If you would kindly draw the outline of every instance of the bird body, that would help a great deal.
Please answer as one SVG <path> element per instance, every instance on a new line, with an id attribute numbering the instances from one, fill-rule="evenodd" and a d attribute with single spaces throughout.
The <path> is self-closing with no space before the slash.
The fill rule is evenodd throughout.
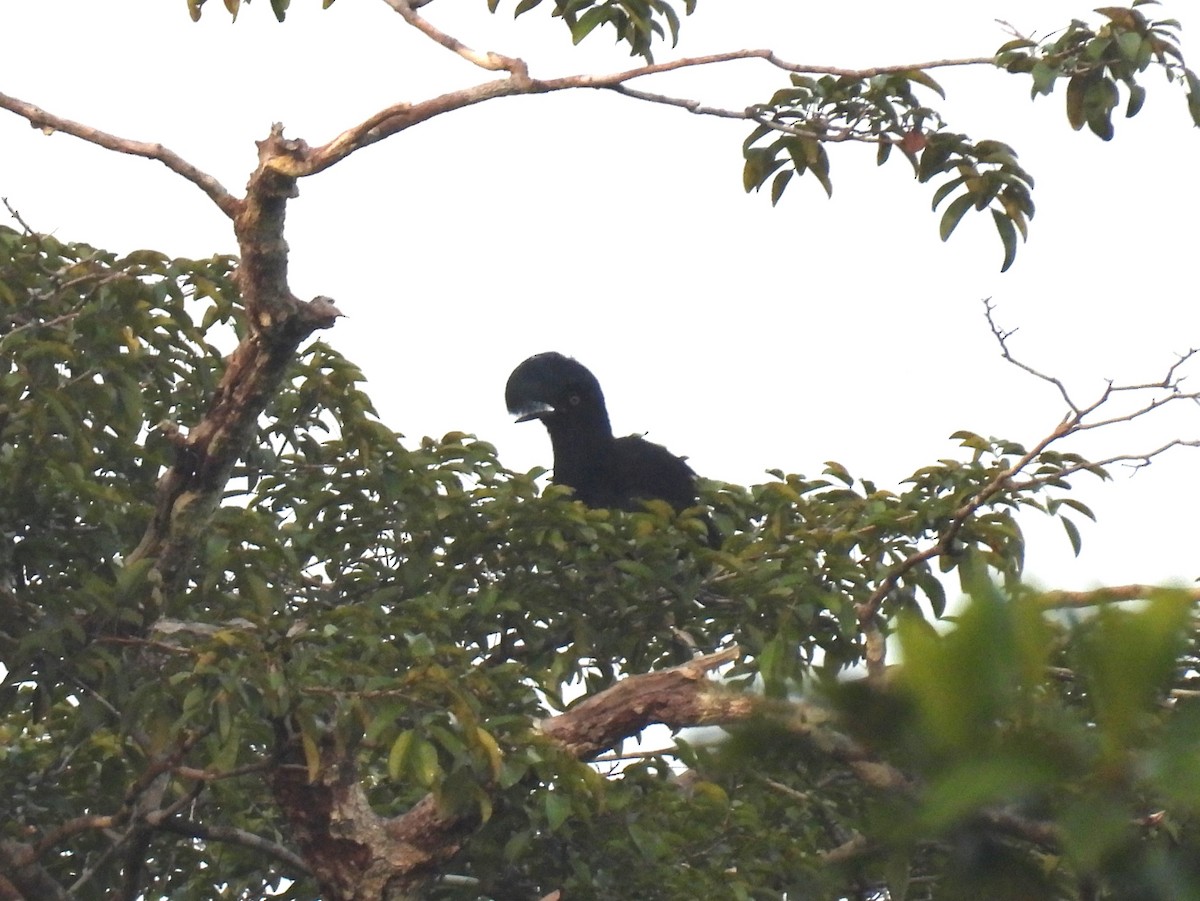
<path id="1" fill-rule="evenodd" d="M 657 499 L 668 502 L 677 512 L 697 503 L 695 474 L 685 461 L 664 447 L 638 436 L 614 438 L 600 385 L 591 371 L 575 360 L 553 351 L 529 357 L 512 372 L 506 387 L 507 407 L 521 422 L 541 419 L 550 436 L 554 459 L 553 481 L 573 488 L 576 497 L 588 506 L 636 511 L 643 509 L 643 501 Z M 707 517 L 710 545 L 719 544 L 719 535 Z"/>

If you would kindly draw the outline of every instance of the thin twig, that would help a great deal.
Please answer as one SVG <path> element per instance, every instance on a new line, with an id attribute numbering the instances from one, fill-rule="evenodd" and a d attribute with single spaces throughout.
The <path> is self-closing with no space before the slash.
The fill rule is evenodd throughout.
<path id="1" fill-rule="evenodd" d="M 1080 410 L 1070 396 L 1064 384 L 1057 378 L 1044 374 L 1012 356 L 1007 343 L 1008 339 L 1014 335 L 1018 330 L 1002 331 L 993 318 L 994 306 L 990 298 L 984 299 L 985 316 L 990 329 L 1000 346 L 1003 358 L 1015 366 L 1042 380 L 1046 381 L 1055 386 L 1074 415 L 1079 416 Z"/>
<path id="2" fill-rule="evenodd" d="M 36 240 L 40 240 L 40 235 L 32 230 L 32 229 L 17 210 L 13 206 L 6 196 L 0 199 L 10 216 L 21 226 L 24 233 L 27 237 L 32 237 Z"/>
<path id="3" fill-rule="evenodd" d="M 408 0 L 385 0 L 388 6 L 401 15 L 408 24 L 416 28 L 431 39 L 477 66 L 490 71 L 507 71 L 517 80 L 528 80 L 528 68 L 522 60 L 509 57 L 489 51 L 482 53 L 474 50 L 452 36 L 441 31 L 424 18 L 416 13 L 414 4 Z"/>

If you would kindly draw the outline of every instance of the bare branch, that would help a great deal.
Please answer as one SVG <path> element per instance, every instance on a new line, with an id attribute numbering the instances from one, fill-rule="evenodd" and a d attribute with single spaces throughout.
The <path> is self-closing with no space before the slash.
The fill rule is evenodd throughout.
<path id="1" fill-rule="evenodd" d="M 1032 478 L 1012 483 L 1009 487 L 1015 492 L 1027 491 L 1040 486 L 1053 483 L 1077 472 L 1102 469 L 1115 463 L 1125 463 L 1135 472 L 1150 465 L 1156 458 L 1175 447 L 1200 447 L 1200 439 L 1192 440 L 1174 439 L 1150 451 L 1139 453 L 1121 454 L 1098 460 L 1064 467 L 1050 475 Z M 1114 422 L 1125 421 L 1116 418 Z"/>
<path id="2" fill-rule="evenodd" d="M 1143 584 L 1129 584 L 1129 585 L 1105 587 L 1084 591 L 1055 590 L 1042 593 L 1037 598 L 1040 605 L 1046 610 L 1055 609 L 1083 608 L 1107 604 L 1146 599 L 1159 591 L 1187 591 L 1194 601 L 1200 602 L 1200 588 L 1183 589 Z"/>
<path id="3" fill-rule="evenodd" d="M 707 673 L 737 658 L 740 652 L 735 647 L 697 658 L 677 667 L 627 678 L 604 691 L 541 723 L 541 731 L 577 758 L 590 759 L 622 739 L 636 734 L 651 723 L 660 723 L 675 728 L 698 725 L 717 725 L 746 717 L 758 702 L 751 696 L 719 690 L 706 679 Z"/>
<path id="4" fill-rule="evenodd" d="M 212 826 L 189 820 L 178 818 L 167 818 L 156 824 L 160 829 L 182 835 L 209 841 L 237 845 L 251 849 L 273 858 L 304 874 L 310 873 L 308 866 L 301 857 L 289 849 L 267 839 L 242 829 L 228 826 Z"/>
<path id="5" fill-rule="evenodd" d="M 0 93 L 0 107 L 28 120 L 32 127 L 40 129 L 48 135 L 56 131 L 61 131 L 109 150 L 159 161 L 170 169 L 198 187 L 231 219 L 237 216 L 242 202 L 232 195 L 212 176 L 202 171 L 160 144 L 134 141 L 109 134 L 93 127 L 53 115 L 34 105 Z"/>
<path id="6" fill-rule="evenodd" d="M 26 859 L 18 862 L 18 866 L 36 861 L 49 850 L 72 836 L 89 831 L 111 829 L 121 824 L 127 817 L 127 813 L 119 813 L 115 815 L 87 815 L 68 820 L 42 837 L 37 843 L 29 848 Z"/>
<path id="7" fill-rule="evenodd" d="M 786 62 L 769 49 L 746 49 L 673 60 L 602 75 L 580 74 L 545 80 L 531 78 L 523 61 L 491 52 L 483 55 L 441 32 L 411 11 L 417 7 L 411 0 L 384 0 L 411 23 L 439 43 L 485 69 L 509 71 L 512 77 L 484 83 L 417 103 L 398 103 L 375 114 L 298 160 L 272 162 L 279 172 L 295 177 L 309 176 L 328 168 L 354 152 L 439 115 L 502 96 L 535 94 L 582 88 L 609 90 L 634 99 L 678 107 L 698 115 L 758 121 L 753 107 L 737 110 L 708 106 L 699 101 L 631 88 L 627 83 L 635 79 L 683 69 L 717 65 L 746 59 L 760 59 L 775 67 L 790 72 L 867 79 L 878 75 L 956 66 L 993 65 L 993 57 L 951 59 L 860 69 L 849 69 Z M 849 129 L 832 129 L 814 136 L 826 141 L 862 140 L 878 142 L 878 137 L 857 134 Z"/>
<path id="8" fill-rule="evenodd" d="M 406 22 L 419 30 L 428 37 L 477 66 L 490 71 L 509 71 L 515 79 L 528 80 L 528 69 L 523 61 L 492 52 L 480 53 L 467 46 L 457 39 L 441 31 L 415 12 L 416 5 L 408 0 L 384 0 L 391 8 L 404 18 Z"/>
<path id="9" fill-rule="evenodd" d="M 0 201 L 13 219 L 20 225 L 25 235 L 36 240 L 41 236 L 34 232 L 28 224 L 22 217 L 18 210 L 15 209 L 7 197 L 2 197 Z"/>
<path id="10" fill-rule="evenodd" d="M 1174 439 L 1148 453 L 1115 455 L 1104 460 L 1065 466 L 1046 476 L 1036 476 L 1017 483 L 1012 480 L 1040 456 L 1050 445 L 1067 436 L 1093 428 L 1133 421 L 1175 400 L 1200 401 L 1200 393 L 1184 393 L 1179 388 L 1179 367 L 1196 354 L 1197 350 L 1190 350 L 1172 365 L 1162 381 L 1142 384 L 1120 385 L 1109 384 L 1097 399 L 1084 407 L 1074 401 L 1061 380 L 1043 373 L 1012 356 L 1007 343 L 1014 331 L 1003 331 L 995 322 L 992 305 L 989 299 L 984 301 L 986 319 L 1006 361 L 1055 386 L 1071 411 L 1054 429 L 1014 463 L 998 473 L 953 513 L 946 527 L 934 544 L 910 555 L 892 568 L 866 601 L 855 606 L 856 615 L 869 644 L 876 615 L 882 602 L 898 583 L 901 577 L 915 567 L 946 552 L 969 518 L 1002 491 L 1020 493 L 1054 482 L 1079 471 L 1091 470 L 1118 462 L 1132 462 L 1135 469 L 1143 467 L 1173 447 L 1200 447 L 1200 440 Z M 1165 390 L 1171 392 L 1166 398 L 1156 398 L 1138 410 L 1087 424 L 1084 419 L 1109 401 L 1114 393 L 1140 390 Z M 870 679 L 878 679 L 883 677 L 883 654 L 868 654 L 866 662 Z"/>
<path id="11" fill-rule="evenodd" d="M 990 298 L 985 298 L 983 302 L 985 310 L 985 316 L 990 329 L 1000 346 L 1003 358 L 1014 365 L 1042 380 L 1046 381 L 1055 386 L 1073 414 L 1079 416 L 1080 410 L 1070 396 L 1062 382 L 1058 379 L 1040 372 L 1027 364 L 1014 358 L 1010 352 L 1007 341 L 1018 330 L 1003 331 L 996 323 L 993 316 L 994 306 Z"/>
<path id="12" fill-rule="evenodd" d="M 633 88 L 625 84 L 619 84 L 609 87 L 613 92 L 629 97 L 653 103 L 680 107 L 694 114 L 737 119 L 746 119 L 750 117 L 746 110 L 734 110 L 705 106 L 699 101 L 654 93 Z"/>

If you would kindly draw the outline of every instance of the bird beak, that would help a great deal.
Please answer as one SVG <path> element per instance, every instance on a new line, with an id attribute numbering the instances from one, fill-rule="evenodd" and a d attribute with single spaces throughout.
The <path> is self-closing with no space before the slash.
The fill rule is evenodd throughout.
<path id="1" fill-rule="evenodd" d="M 519 414 L 516 420 L 518 423 L 530 421 L 536 419 L 541 419 L 556 411 L 552 405 L 537 401 L 531 401 L 517 409 L 509 411 L 514 414 Z"/>

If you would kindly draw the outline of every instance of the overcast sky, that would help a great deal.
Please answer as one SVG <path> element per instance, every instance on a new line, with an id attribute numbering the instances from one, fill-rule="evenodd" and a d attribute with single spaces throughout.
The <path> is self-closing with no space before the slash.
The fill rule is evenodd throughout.
<path id="1" fill-rule="evenodd" d="M 1001 361 L 982 314 L 981 298 L 992 297 L 1017 354 L 1090 401 L 1106 383 L 1159 380 L 1178 354 L 1200 344 L 1199 132 L 1190 126 L 1182 91 L 1151 71 L 1147 106 L 1108 143 L 1066 125 L 1062 92 L 1030 103 L 1028 81 L 993 70 L 936 72 L 950 99 L 940 107 L 954 130 L 1010 142 L 1037 181 L 1031 237 L 1006 275 L 990 215 L 968 216 L 947 245 L 939 242 L 930 186 L 917 184 L 901 157 L 877 170 L 870 148 L 831 146 L 833 200 L 807 179 L 795 180 L 778 208 L 742 190 L 740 145 L 748 126 L 591 91 L 493 101 L 412 128 L 306 181 L 288 213 L 293 289 L 301 296 L 330 295 L 349 317 L 323 336 L 362 366 L 383 419 L 412 439 L 463 429 L 494 443 L 512 469 L 550 464 L 549 442 L 537 424 L 514 425 L 503 406 L 508 371 L 531 353 L 554 349 L 578 357 L 601 379 L 617 432 L 646 432 L 713 478 L 751 484 L 772 467 L 815 476 L 830 459 L 886 486 L 938 458 L 960 455 L 947 436 L 961 428 L 1031 444 L 1051 430 L 1065 409 L 1055 390 Z M 124 137 L 162 142 L 239 193 L 255 163 L 255 144 L 276 120 L 315 146 L 393 102 L 420 100 L 491 77 L 417 34 L 379 0 L 341 0 L 324 13 L 316 0 L 297 0 L 283 25 L 257 0 L 232 25 L 219 0 L 211 0 L 199 25 L 188 20 L 184 0 L 8 0 L 0 5 L 0 91 Z M 950 0 L 803 2 L 791 0 L 704 1 L 684 26 L 679 55 L 764 45 L 793 61 L 847 67 L 988 55 L 1007 38 L 997 18 L 1041 36 L 1091 9 L 1083 0 Z M 44 136 L 0 110 L 0 190 L 35 228 L 122 252 L 144 247 L 196 258 L 235 250 L 231 225 L 204 195 L 157 163 L 115 155 L 64 135 Z M 1084 525 L 1084 554 L 1075 560 L 1060 526 L 1027 519 L 1030 575 L 1048 588 L 1197 578 L 1200 450 L 1182 450 L 1114 484 L 1080 479 L 1078 496 L 1098 511 L 1099 526 Z M 629 68 L 631 60 L 600 31 L 575 49 L 546 4 L 514 23 L 508 1 L 491 17 L 483 0 L 439 0 L 422 11 L 468 45 L 524 58 L 537 78 Z M 674 74 L 639 86 L 738 109 L 767 98 L 784 77 L 749 60 L 714 71 Z M 1065 448 L 1093 454 L 1147 450 L 1172 437 L 1200 438 L 1200 408 L 1194 407 Z M 1165 0 L 1161 14 L 1184 20 L 1184 47 L 1200 59 L 1200 12 L 1190 0 Z"/>

